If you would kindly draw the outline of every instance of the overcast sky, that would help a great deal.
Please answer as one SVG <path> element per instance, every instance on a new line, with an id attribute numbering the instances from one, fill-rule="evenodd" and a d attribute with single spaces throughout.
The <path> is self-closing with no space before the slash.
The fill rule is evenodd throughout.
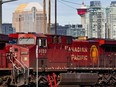
<path id="1" fill-rule="evenodd" d="M 91 3 L 89 2 L 94 0 L 91 0 L 57 0 L 58 4 L 58 19 L 57 17 L 58 22 L 60 25 L 71 24 L 81 24 L 81 20 L 79 15 L 77 15 L 77 13 L 76 9 L 80 7 L 79 3 L 80 4 L 84 1 L 85 4 L 88 5 Z M 12 15 L 16 8 L 21 4 L 32 2 L 39 2 L 43 7 L 43 0 L 20 0 L 16 1 L 7 3 L 4 3 L 2 6 L 3 13 L 2 14 L 3 23 L 12 23 Z M 95 0 L 96 1 L 101 1 L 101 3 L 104 8 L 109 6 L 112 0 Z M 53 24 L 54 22 L 54 0 L 50 0 L 52 1 L 52 15 L 51 20 Z M 47 1 L 49 0 L 45 0 Z M 47 2 L 46 4 L 48 4 Z"/>

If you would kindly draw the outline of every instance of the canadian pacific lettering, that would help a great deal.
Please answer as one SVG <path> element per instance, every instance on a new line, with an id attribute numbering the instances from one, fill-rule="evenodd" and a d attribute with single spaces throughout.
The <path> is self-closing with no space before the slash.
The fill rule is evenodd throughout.
<path id="1" fill-rule="evenodd" d="M 72 61 L 87 60 L 88 56 L 87 54 L 88 52 L 88 48 L 86 47 L 73 47 L 65 46 L 65 50 L 67 50 L 72 53 L 71 58 Z M 80 53 L 80 54 L 79 55 L 79 53 Z"/>
<path id="2" fill-rule="evenodd" d="M 87 60 L 87 55 L 76 55 L 72 54 L 71 56 L 71 60 L 76 60 L 74 61 L 83 60 Z"/>
<path id="3" fill-rule="evenodd" d="M 87 47 L 73 47 L 65 46 L 65 50 L 71 51 L 74 52 L 88 52 L 87 49 Z"/>

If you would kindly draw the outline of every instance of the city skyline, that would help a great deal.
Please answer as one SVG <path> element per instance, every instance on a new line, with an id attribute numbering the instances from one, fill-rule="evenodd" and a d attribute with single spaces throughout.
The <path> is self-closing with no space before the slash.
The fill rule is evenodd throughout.
<path id="1" fill-rule="evenodd" d="M 66 0 L 57 0 L 58 6 L 58 10 L 56 11 L 58 11 L 57 15 L 58 13 L 57 17 L 58 15 L 57 20 L 58 20 L 57 22 L 62 25 L 69 24 L 81 24 L 81 19 L 79 15 L 77 13 L 76 9 L 80 7 L 80 6 L 82 2 L 86 3 L 84 4 L 88 6 L 90 5 L 90 1 L 95 1 L 93 0 L 79 0 L 81 1 L 73 0 L 74 1 Z M 3 10 L 2 17 L 3 22 L 1 23 L 12 23 L 12 14 L 16 9 L 18 5 L 25 3 L 34 2 L 39 2 L 43 7 L 43 0 L 28 0 L 22 1 L 24 0 L 18 0 L 18 1 L 7 3 L 6 3 L 2 5 L 3 9 L 1 10 Z M 95 0 L 97 1 L 101 1 L 101 4 L 103 8 L 109 7 L 112 0 L 106 0 L 108 1 L 102 0 Z M 51 0 L 52 3 L 51 8 L 52 8 L 51 15 L 51 23 L 54 23 L 54 2 L 55 1 Z M 47 5 L 46 8 L 48 7 Z M 47 1 L 49 0 L 45 0 Z M 48 4 L 47 2 L 46 4 Z M 48 10 L 47 8 L 46 10 Z M 71 3 L 72 2 L 74 3 Z"/>

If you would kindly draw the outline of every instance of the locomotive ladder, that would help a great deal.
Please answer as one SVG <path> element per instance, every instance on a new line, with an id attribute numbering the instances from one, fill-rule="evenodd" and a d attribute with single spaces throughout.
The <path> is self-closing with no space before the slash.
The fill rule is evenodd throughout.
<path id="1" fill-rule="evenodd" d="M 12 74 L 14 81 L 12 81 L 16 84 L 14 85 L 20 86 L 25 84 L 26 86 L 28 84 L 29 70 L 24 64 L 21 60 L 21 62 L 15 57 L 13 57 L 13 59 L 21 66 L 19 67 L 15 65 L 18 65 L 14 63 L 12 59 L 12 58 L 8 57 L 10 58 L 9 59 L 13 66 Z"/>
<path id="2" fill-rule="evenodd" d="M 13 58 L 22 66 L 20 68 L 19 66 L 18 73 L 18 81 L 19 79 L 18 85 L 20 86 L 21 85 L 25 85 L 23 84 L 27 85 L 28 83 L 29 71 L 29 70 L 25 64 L 21 61 L 21 63 L 18 59 L 17 61 L 17 58 Z"/>

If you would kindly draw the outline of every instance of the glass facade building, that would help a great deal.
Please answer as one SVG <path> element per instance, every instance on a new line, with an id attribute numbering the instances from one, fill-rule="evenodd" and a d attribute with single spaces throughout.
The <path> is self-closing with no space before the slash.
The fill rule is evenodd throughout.
<path id="1" fill-rule="evenodd" d="M 116 1 L 112 1 L 110 5 L 110 7 L 106 8 L 106 32 L 107 30 L 106 34 L 106 38 L 115 39 L 116 39 Z"/>
<path id="2" fill-rule="evenodd" d="M 102 9 L 101 4 L 101 2 L 99 1 L 91 1 L 90 4 L 89 11 L 88 9 L 89 19 L 89 23 L 88 27 L 89 25 L 88 32 L 88 37 L 91 38 L 105 38 L 105 32 L 104 34 L 105 30 L 105 20 L 104 9 Z"/>

